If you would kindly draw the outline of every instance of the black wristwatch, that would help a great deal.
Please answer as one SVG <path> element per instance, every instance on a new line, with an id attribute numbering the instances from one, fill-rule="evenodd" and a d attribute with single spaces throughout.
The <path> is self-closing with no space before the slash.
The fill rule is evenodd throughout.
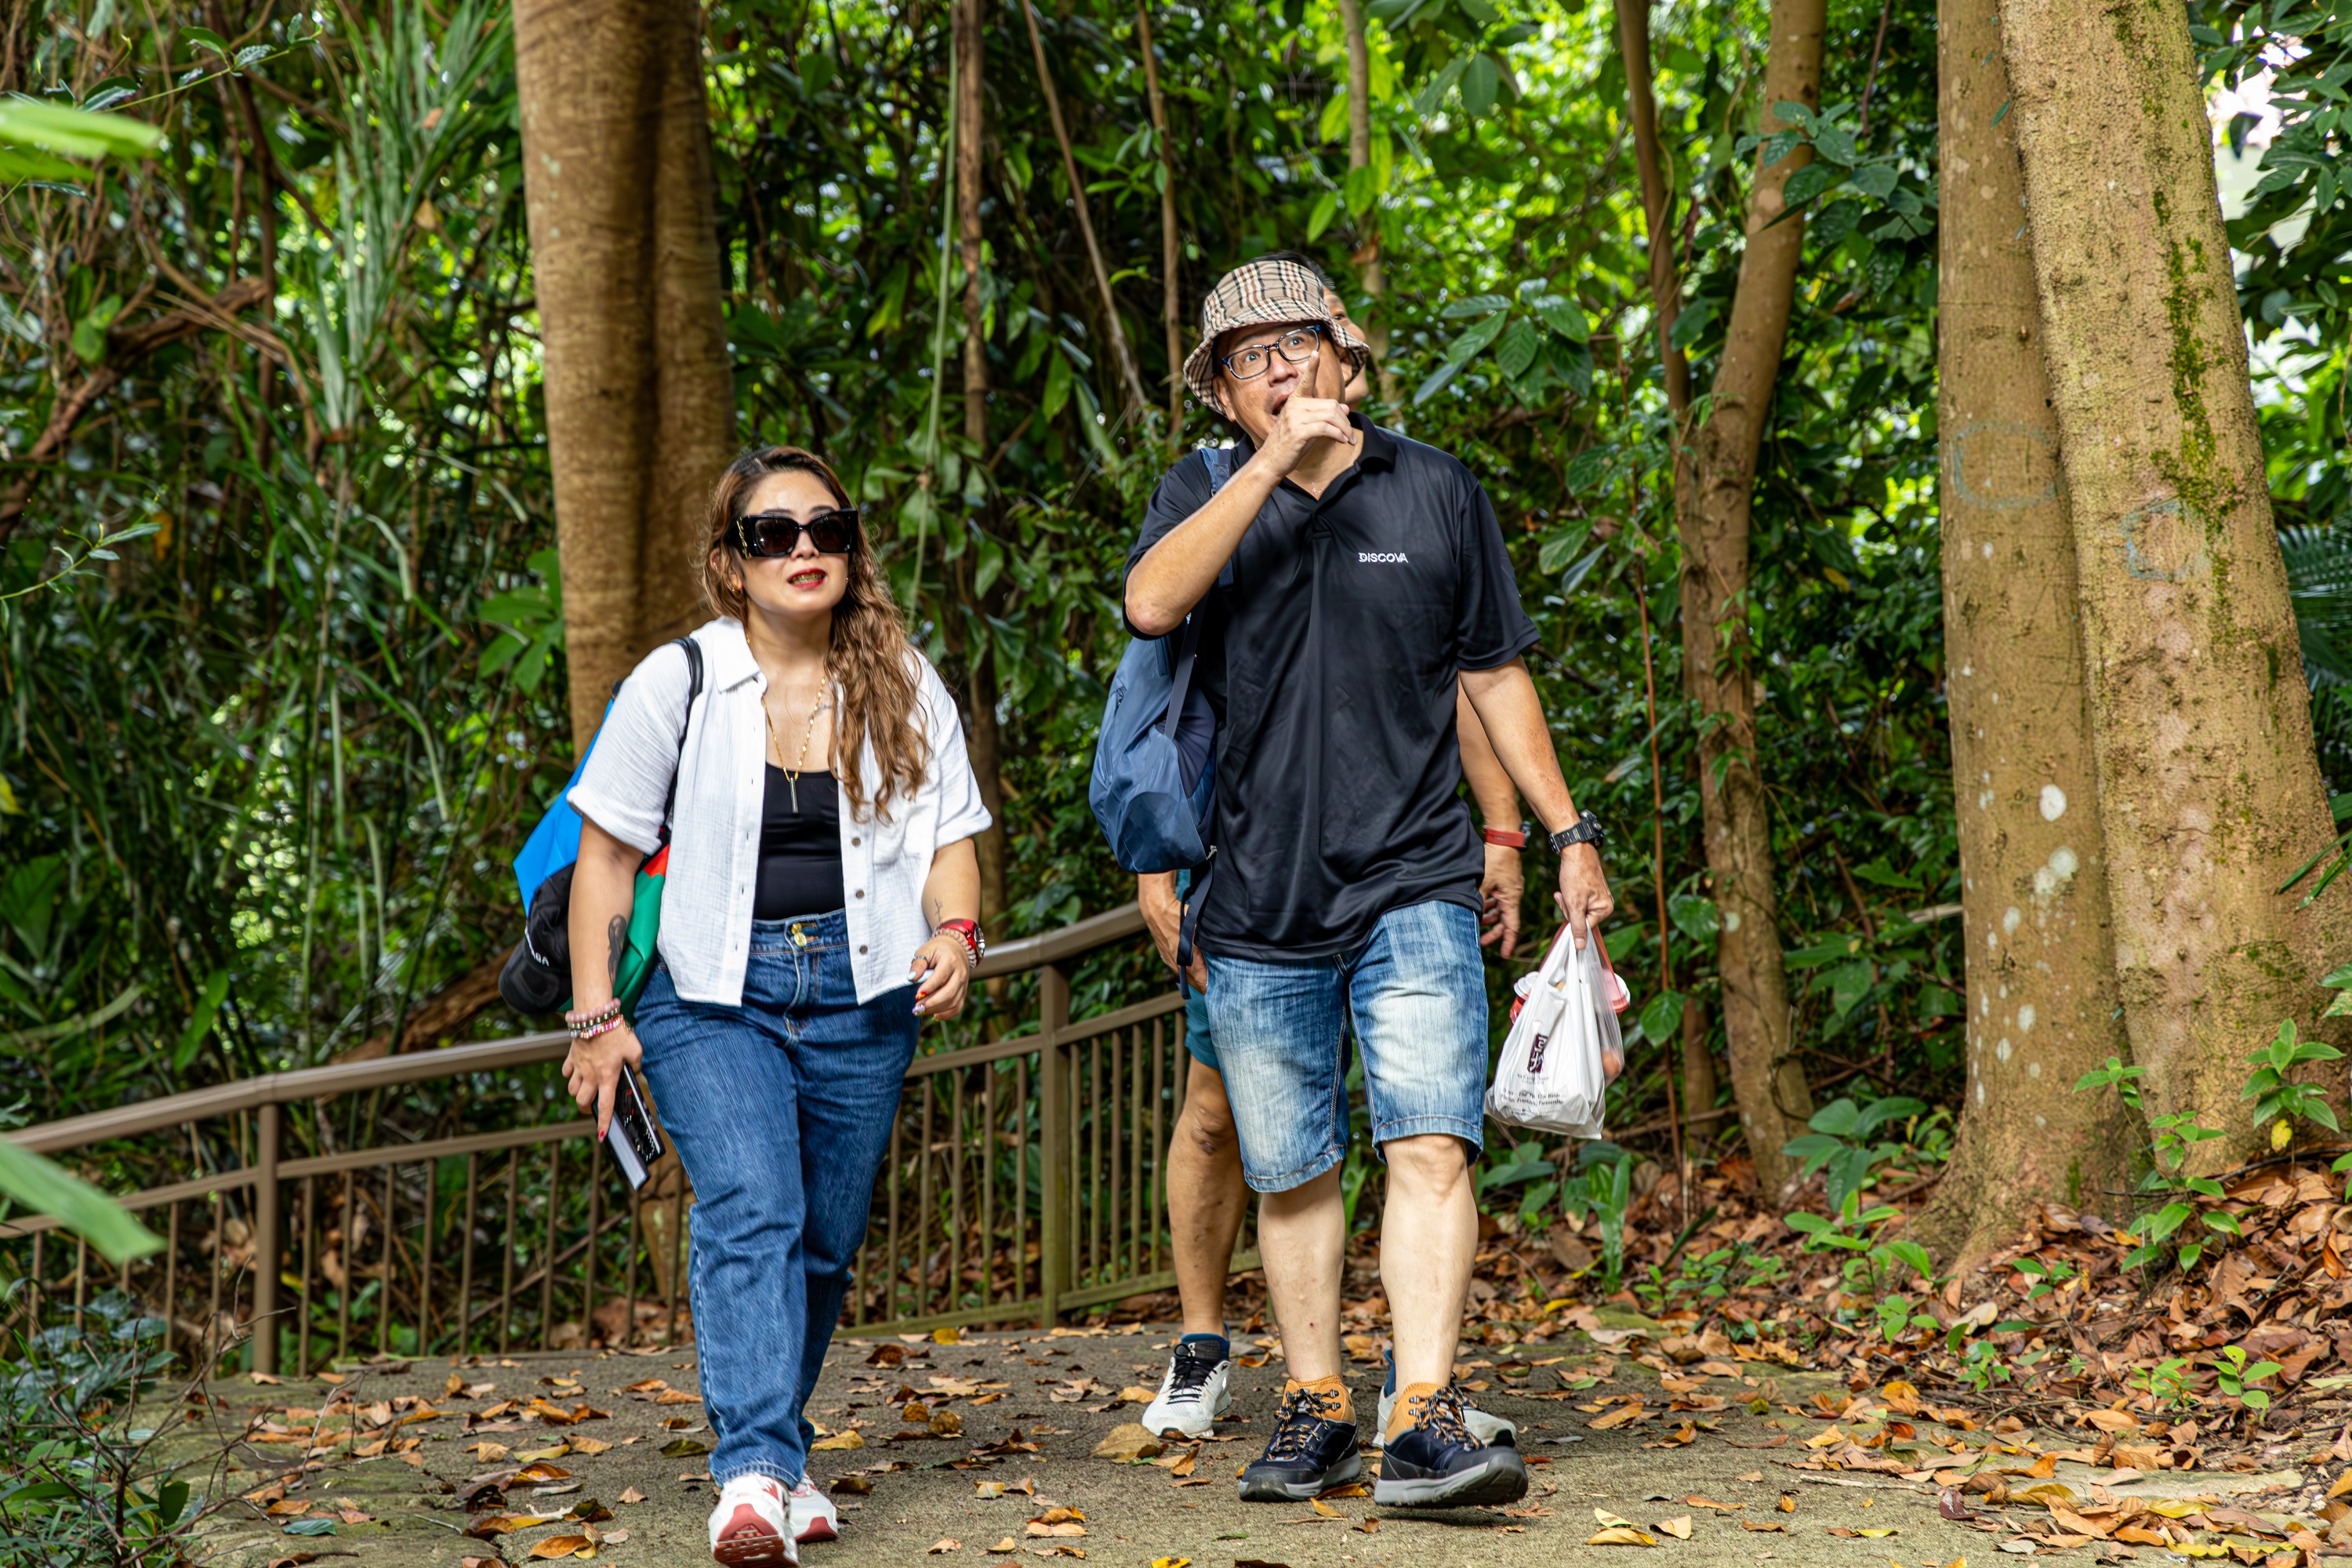
<path id="1" fill-rule="evenodd" d="M 1557 854 L 1574 845 L 1587 843 L 1597 844 L 1605 837 L 1605 829 L 1595 814 L 1588 810 L 1581 813 L 1579 821 L 1570 827 L 1549 835 L 1548 841 L 1552 851 Z"/>

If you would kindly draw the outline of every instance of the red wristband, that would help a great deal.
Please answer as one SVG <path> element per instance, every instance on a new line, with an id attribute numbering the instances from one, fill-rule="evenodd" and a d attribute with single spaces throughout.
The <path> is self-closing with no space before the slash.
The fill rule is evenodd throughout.
<path id="1" fill-rule="evenodd" d="M 934 934 L 951 934 L 958 938 L 965 948 L 971 966 L 976 968 L 985 953 L 986 946 L 984 935 L 976 921 L 966 919 L 952 919 L 940 922 Z"/>
<path id="2" fill-rule="evenodd" d="M 1523 824 L 1522 829 L 1516 831 L 1504 830 L 1489 826 L 1483 829 L 1483 840 L 1488 844 L 1517 849 L 1523 849 L 1527 842 L 1528 833 Z"/>

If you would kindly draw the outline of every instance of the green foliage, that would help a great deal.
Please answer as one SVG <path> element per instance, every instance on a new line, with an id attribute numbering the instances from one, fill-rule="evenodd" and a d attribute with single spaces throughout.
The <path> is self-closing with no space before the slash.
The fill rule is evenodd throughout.
<path id="1" fill-rule="evenodd" d="M 1631 1201 L 1632 1161 L 1622 1149 L 1602 1141 L 1578 1144 L 1578 1171 L 1562 1180 L 1560 1197 L 1562 1211 L 1580 1222 L 1588 1215 L 1598 1215 L 1601 1241 L 1602 1294 L 1612 1295 L 1622 1286 L 1625 1218 Z"/>
<path id="2" fill-rule="evenodd" d="M 1872 1184 L 1875 1169 L 1901 1155 L 1905 1144 L 1887 1141 L 1870 1142 L 1872 1133 L 1884 1125 L 1925 1116 L 1928 1109 L 1924 1102 L 1906 1097 L 1885 1097 L 1859 1108 L 1853 1100 L 1842 1097 L 1814 1114 L 1808 1122 L 1811 1131 L 1789 1142 L 1782 1152 L 1803 1162 L 1801 1175 L 1824 1171 L 1826 1188 L 1832 1211 L 1843 1212 L 1852 1199 Z"/>
<path id="3" fill-rule="evenodd" d="M 2257 1127 L 2276 1123 L 2284 1132 L 2292 1120 L 2314 1121 L 2332 1131 L 2340 1131 L 2337 1120 L 2321 1088 L 2292 1078 L 2293 1070 L 2305 1064 L 2341 1059 L 2343 1052 L 2320 1040 L 2300 1039 L 2292 1019 L 2282 1022 L 2273 1042 L 2246 1059 L 2255 1069 L 2244 1084 L 2241 1098 L 2252 1106 L 2251 1119 Z"/>
<path id="4" fill-rule="evenodd" d="M 1633 1287 L 1638 1296 L 1659 1307 L 1692 1302 L 1706 1303 L 1721 1300 L 1735 1289 L 1746 1293 L 1767 1286 L 1785 1277 L 1786 1266 L 1777 1255 L 1759 1253 L 1746 1245 L 1735 1243 L 1695 1258 L 1684 1257 L 1675 1265 L 1675 1273 L 1670 1279 L 1662 1268 L 1653 1265 L 1644 1271 L 1644 1278 Z"/>
<path id="5" fill-rule="evenodd" d="M 520 585 L 488 598 L 481 607 L 479 621 L 496 628 L 498 635 L 484 647 L 478 665 L 478 673 L 485 678 L 507 669 L 519 690 L 534 694 L 563 646 L 564 626 L 558 552 L 549 548 L 530 557 L 530 569 L 542 579 L 540 585 Z"/>
<path id="6" fill-rule="evenodd" d="M 0 181 L 74 182 L 87 172 L 70 159 L 96 163 L 110 159 L 135 160 L 150 155 L 163 137 L 159 128 L 128 116 L 21 99 L 0 100 Z"/>
<path id="7" fill-rule="evenodd" d="M 1555 1167 L 1535 1142 L 1525 1142 L 1515 1146 L 1507 1160 L 1489 1163 L 1478 1179 L 1477 1188 L 1482 1198 L 1504 1186 L 1519 1186 L 1517 1211 L 1523 1224 L 1532 1225 L 1561 1187 Z"/>
<path id="8" fill-rule="evenodd" d="M 5 1080 L 38 1118 L 330 1058 L 396 1033 L 427 998 L 500 957 L 520 920 L 503 866 L 572 765 L 511 48 L 503 9 L 370 4 L 315 14 L 166 5 L 137 28 L 75 25 L 45 0 L 5 104 L 136 113 L 159 149 L 48 152 L 70 174 L 8 192 L 0 247 L 0 451 L 18 457 L 94 368 L 123 378 L 77 419 L 0 554 L 0 793 L 13 868 L 0 882 L 0 1035 L 41 1047 Z M 1721 1017 L 1691 708 L 1685 697 L 1672 429 L 1644 293 L 1648 248 L 1622 132 L 1624 68 L 1605 7 L 1372 0 L 1369 166 L 1348 169 L 1345 47 L 1331 7 L 1228 4 L 1153 12 L 1170 130 L 1152 129 L 1130 8 L 1087 1 L 1038 15 L 1123 329 L 1154 395 L 1165 384 L 1160 192 L 1176 197 L 1181 319 L 1228 265 L 1273 247 L 1307 249 L 1390 349 L 1371 416 L 1462 457 L 1493 498 L 1539 639 L 1526 656 L 1578 799 L 1622 828 L 1617 930 L 1643 1041 L 1664 1047 L 1689 1016 Z M 1125 643 L 1117 585 L 1139 514 L 1177 443 L 1217 436 L 1204 413 L 1129 409 L 1023 28 L 989 28 L 979 321 L 964 321 L 961 255 L 946 257 L 947 15 L 941 8 L 720 0 L 707 8 L 706 78 L 739 436 L 822 447 L 870 510 L 885 567 L 969 719 L 995 724 L 1010 894 L 995 931 L 1018 936 L 1125 901 L 1084 799 L 1104 680 Z M 1815 161 L 1791 193 L 1808 227 L 1798 298 L 1754 490 L 1753 583 L 1737 614 L 1757 652 L 1760 746 L 1801 1058 L 1853 1097 L 1950 1103 L 1963 1079 L 1958 859 L 1943 694 L 1935 398 L 1933 73 L 1881 68 L 1859 114 L 1882 21 L 1885 62 L 1933 58 L 1931 6 L 1833 8 L 1820 113 L 1792 117 Z M 1703 400 L 1719 365 L 1757 155 L 1766 12 L 1750 5 L 1661 17 L 1657 91 L 1685 286 L 1675 332 Z M 2341 510 L 2341 357 L 2265 383 L 2263 416 L 2284 518 L 2318 528 Z M 1605 1215 L 1624 1162 L 1545 1172 L 1515 1156 L 1486 1194 L 1533 1215 L 1575 1194 Z M 174 305 L 269 273 L 271 307 L 143 353 L 122 347 Z M 1071 977 L 1079 1015 L 1132 1002 L 1165 979 L 1132 950 L 1092 959 Z M 2261 243 L 2249 318 L 2279 289 L 2316 302 L 2340 247 L 2275 256 Z M 1671 1049 L 1639 1049 L 1612 1100 L 1619 1126 L 1662 1118 Z M 530 1116 L 535 1083 L 399 1109 L 417 1123 Z M 961 1044 L 1026 1016 L 1034 988 L 1020 983 L 937 1038 Z M 968 331 L 989 374 L 983 433 L 966 436 L 959 395 Z M 1530 856 L 1529 912 L 1547 907 L 1554 868 Z M 1373 300 L 1354 260 L 1378 245 L 1387 291 Z M 1918 1120 L 1911 1149 L 1932 1160 L 1949 1123 Z M 2231 40 L 2282 22 L 2228 8 Z M 493 1008 L 474 1033 L 523 1026 Z"/>
<path id="9" fill-rule="evenodd" d="M 2197 1123 L 2193 1112 L 2147 1113 L 2138 1087 L 2147 1069 L 2110 1057 L 2103 1067 L 2086 1073 L 2076 1083 L 2077 1093 L 2113 1086 L 2130 1109 L 2144 1115 L 2151 1133 L 2150 1166 L 2138 1185 L 2147 1204 L 2126 1229 L 2139 1243 L 2124 1259 L 2127 1268 L 2168 1261 L 2185 1272 L 2193 1268 L 2204 1253 L 2210 1233 L 2235 1237 L 2241 1228 L 2231 1214 L 2204 1205 L 2221 1202 L 2227 1195 L 2218 1181 L 2184 1173 L 2196 1144 L 2226 1135 L 2223 1131 Z M 2175 1239 L 2193 1217 L 2203 1228 L 2189 1230 L 2185 1239 Z"/>
<path id="10" fill-rule="evenodd" d="M 191 1482 L 194 1462 L 166 1458 L 161 1440 L 183 1407 L 154 1399 L 172 1358 L 164 1347 L 167 1325 L 122 1295 L 109 1291 L 88 1303 L 79 1328 L 66 1322 L 41 1329 L 23 1344 L 18 1360 L 0 1360 L 0 1561 L 16 1568 L 173 1568 L 189 1559 L 208 1500 Z M 23 1281 L 0 1293 L 0 1312 L 21 1321 Z"/>
<path id="11" fill-rule="evenodd" d="M 2265 1360 L 2249 1363 L 2247 1353 L 2242 1346 L 2227 1345 L 2216 1352 L 2211 1360 L 2221 1393 L 2226 1397 L 2237 1399 L 2249 1407 L 2259 1411 L 2267 1409 L 2272 1402 L 2270 1393 L 2252 1386 L 2275 1375 L 2283 1369 L 2280 1363 Z"/>
<path id="12" fill-rule="evenodd" d="M 37 1215 L 54 1215 L 84 1238 L 110 1262 L 120 1264 L 161 1249 L 165 1244 L 103 1191 L 72 1174 L 47 1158 L 0 1137 L 0 1196 Z"/>
<path id="13" fill-rule="evenodd" d="M 2259 5 L 2251 0 L 2203 0 L 2190 9 L 2205 79 L 2235 87 L 2256 73 L 2269 73 L 2269 99 L 2281 121 L 2259 164 L 2261 175 L 2245 213 L 2228 226 L 2231 247 L 2252 259 L 2238 277 L 2242 305 L 2257 339 L 2307 327 L 2315 342 L 2342 346 L 2352 332 L 2352 193 L 2347 190 L 2341 157 L 2341 132 L 2352 74 L 2352 16 L 2334 3 Z M 2242 152 L 2251 127 L 2242 115 L 2229 127 L 2232 146 Z M 2301 235 L 2290 237 L 2282 227 L 2291 218 L 2308 224 Z M 2325 481 L 2340 499 L 2345 482 L 2340 469 Z"/>
<path id="14" fill-rule="evenodd" d="M 2159 1406 L 2171 1412 L 2184 1409 L 2194 1404 L 2197 1398 L 2194 1378 L 2189 1370 L 2190 1363 L 2186 1357 L 2166 1357 L 2154 1364 L 2136 1368 L 2132 1381 Z"/>
<path id="15" fill-rule="evenodd" d="M 2012 1267 L 2033 1281 L 2025 1297 L 2029 1302 L 2057 1290 L 2078 1275 L 2074 1264 L 2062 1257 L 2046 1263 L 2036 1258 L 2027 1257 L 2017 1259 Z"/>

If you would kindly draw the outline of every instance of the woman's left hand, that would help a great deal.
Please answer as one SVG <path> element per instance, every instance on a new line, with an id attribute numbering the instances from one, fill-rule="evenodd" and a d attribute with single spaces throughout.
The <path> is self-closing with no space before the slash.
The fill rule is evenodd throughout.
<path id="1" fill-rule="evenodd" d="M 921 978 L 914 1010 L 920 1017 L 945 1020 L 960 1014 L 967 999 L 971 977 L 970 954 L 961 938 L 944 931 L 935 935 L 918 949 L 911 963 L 912 977 Z"/>

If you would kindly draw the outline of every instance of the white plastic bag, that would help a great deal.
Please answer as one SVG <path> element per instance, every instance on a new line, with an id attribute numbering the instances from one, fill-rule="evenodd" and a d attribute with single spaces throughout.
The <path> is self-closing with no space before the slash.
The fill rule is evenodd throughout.
<path id="1" fill-rule="evenodd" d="M 1622 1060 L 1622 1037 L 1616 1016 L 1630 1005 L 1630 994 L 1609 965 L 1597 931 L 1579 952 L 1570 928 L 1563 926 L 1538 969 L 1518 981 L 1519 1004 L 1486 1102 L 1486 1110 L 1496 1121 L 1585 1139 L 1601 1138 L 1606 1087 Z"/>

